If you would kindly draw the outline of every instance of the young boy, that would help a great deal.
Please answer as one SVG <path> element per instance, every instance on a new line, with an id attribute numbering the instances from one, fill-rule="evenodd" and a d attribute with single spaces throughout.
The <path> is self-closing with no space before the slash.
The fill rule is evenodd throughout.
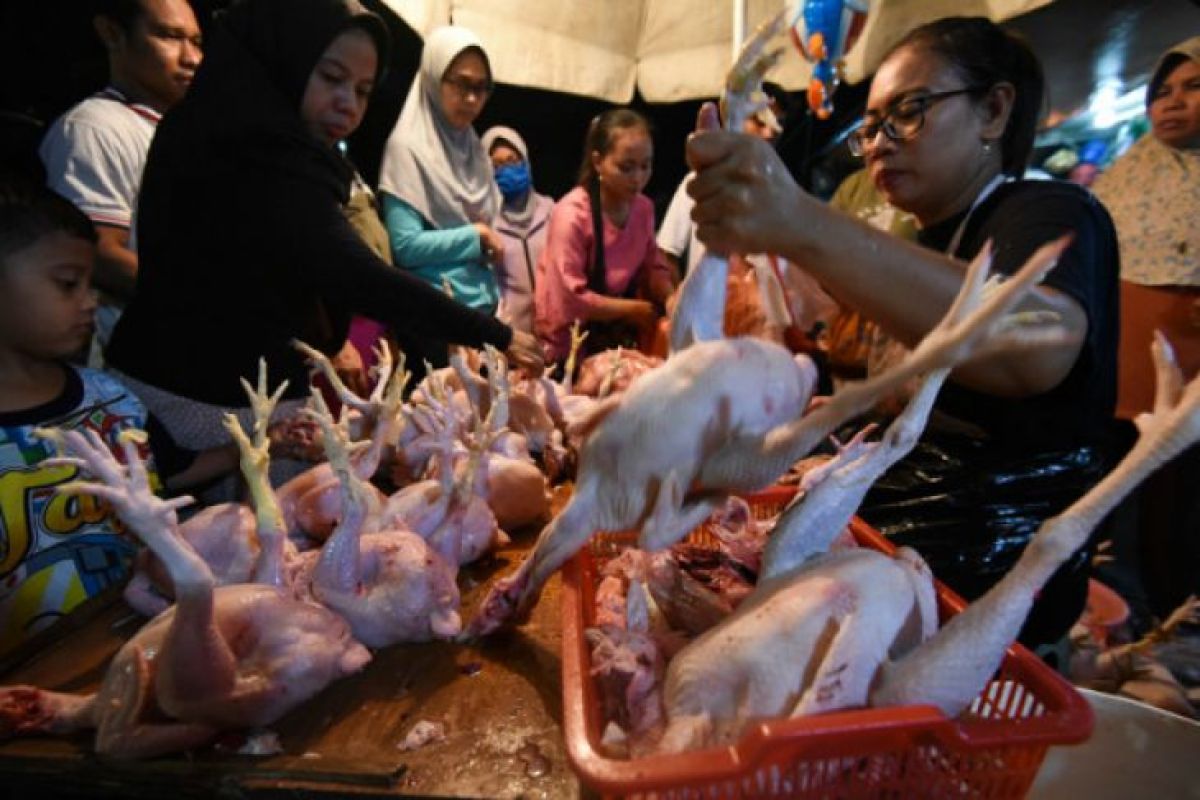
<path id="1" fill-rule="evenodd" d="M 82 350 L 90 338 L 96 301 L 90 282 L 96 251 L 96 235 L 89 220 L 66 200 L 42 188 L 0 185 L 0 653 L 6 652 L 86 599 L 126 577 L 133 548 L 116 530 L 109 512 L 93 498 L 58 496 L 55 488 L 77 477 L 74 467 L 45 467 L 42 462 L 54 454 L 54 446 L 32 435 L 36 427 L 94 430 L 115 449 L 120 430 L 146 427 L 146 413 L 140 402 L 113 378 L 95 371 L 73 367 L 64 360 Z"/>

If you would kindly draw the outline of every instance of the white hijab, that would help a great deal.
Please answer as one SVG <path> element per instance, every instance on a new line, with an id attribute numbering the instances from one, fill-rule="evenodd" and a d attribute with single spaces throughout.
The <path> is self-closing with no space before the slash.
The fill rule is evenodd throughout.
<path id="1" fill-rule="evenodd" d="M 483 134 L 481 142 L 484 152 L 489 154 L 498 140 L 511 145 L 520 154 L 530 173 L 530 187 L 526 194 L 523 207 L 519 208 L 502 208 L 502 213 L 506 219 L 519 226 L 527 226 L 532 219 L 537 201 L 537 196 L 532 179 L 532 170 L 526 143 L 517 131 L 509 127 L 497 125 L 491 128 Z"/>
<path id="2" fill-rule="evenodd" d="M 419 70 L 394 128 L 389 137 L 382 159 L 379 188 L 408 203 L 436 228 L 447 229 L 478 222 L 491 223 L 501 205 L 501 196 L 495 183 L 491 163 L 474 129 L 456 130 L 448 122 L 440 104 L 440 91 L 443 76 L 456 56 L 472 46 L 484 52 L 480 38 L 464 27 L 446 26 L 435 29 L 426 37 Z"/>

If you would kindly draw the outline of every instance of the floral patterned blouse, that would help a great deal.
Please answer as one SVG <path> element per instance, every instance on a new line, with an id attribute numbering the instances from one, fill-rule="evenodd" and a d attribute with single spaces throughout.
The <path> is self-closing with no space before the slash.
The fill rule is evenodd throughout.
<path id="1" fill-rule="evenodd" d="M 1200 286 L 1200 150 L 1169 148 L 1149 133 L 1136 143 L 1095 181 L 1093 190 L 1111 213 L 1118 233 L 1121 263 L 1121 278 L 1137 284 L 1156 286 Z"/>

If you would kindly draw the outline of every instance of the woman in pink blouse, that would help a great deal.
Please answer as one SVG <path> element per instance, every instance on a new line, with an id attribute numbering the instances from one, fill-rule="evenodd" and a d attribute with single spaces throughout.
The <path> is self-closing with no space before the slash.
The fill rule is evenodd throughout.
<path id="1" fill-rule="evenodd" d="M 551 216 L 546 245 L 538 264 L 535 306 L 535 330 L 541 340 L 548 360 L 562 361 L 568 354 L 571 324 L 579 319 L 589 331 L 588 347 L 593 352 L 624 336 L 617 328 L 628 327 L 630 338 L 647 339 L 672 289 L 669 271 L 657 261 L 653 204 L 642 192 L 651 174 L 653 148 L 648 121 L 633 110 L 615 108 L 594 118 L 587 133 L 578 185 L 557 202 Z M 597 253 L 594 243 L 602 238 L 603 248 Z"/>

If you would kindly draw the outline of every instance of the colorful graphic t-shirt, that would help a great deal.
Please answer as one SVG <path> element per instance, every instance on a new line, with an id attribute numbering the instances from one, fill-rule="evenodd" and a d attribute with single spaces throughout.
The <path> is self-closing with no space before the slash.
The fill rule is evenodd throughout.
<path id="1" fill-rule="evenodd" d="M 0 654 L 8 651 L 30 636 L 50 625 L 85 599 L 126 578 L 134 549 L 132 541 L 120 534 L 116 519 L 107 505 L 92 496 L 57 494 L 56 488 L 81 476 L 74 466 L 45 466 L 45 460 L 55 455 L 54 445 L 34 436 L 34 428 L 43 427 L 95 431 L 123 461 L 117 437 L 121 430 L 146 427 L 146 411 L 136 397 L 112 377 L 96 371 L 68 367 L 67 385 L 61 395 L 49 403 L 29 410 L 0 414 Z"/>

